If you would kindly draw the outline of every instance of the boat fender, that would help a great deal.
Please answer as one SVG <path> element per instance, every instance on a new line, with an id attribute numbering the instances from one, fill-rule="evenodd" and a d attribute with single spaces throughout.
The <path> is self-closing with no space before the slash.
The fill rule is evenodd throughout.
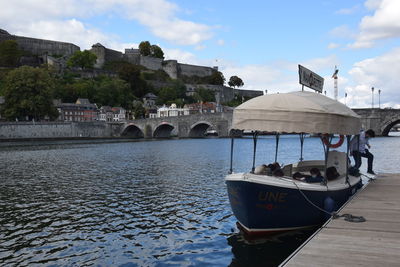
<path id="1" fill-rule="evenodd" d="M 332 213 L 335 209 L 336 204 L 334 200 L 330 197 L 329 196 L 325 198 L 324 203 L 324 210 L 328 212 L 329 214 L 333 214 Z M 327 216 L 327 218 L 325 219 L 327 219 L 331 216 Z"/>
<path id="2" fill-rule="evenodd" d="M 322 138 L 323 141 L 325 145 L 330 147 L 331 148 L 337 148 L 341 146 L 343 144 L 344 140 L 344 135 L 340 135 L 339 137 L 339 141 L 337 143 L 333 144 L 332 145 L 329 141 L 329 134 L 324 134 Z"/>

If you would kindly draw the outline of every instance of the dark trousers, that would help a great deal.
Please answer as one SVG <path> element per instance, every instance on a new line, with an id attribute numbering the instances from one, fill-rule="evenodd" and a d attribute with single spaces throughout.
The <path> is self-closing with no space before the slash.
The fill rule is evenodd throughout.
<path id="1" fill-rule="evenodd" d="M 361 153 L 358 151 L 353 151 L 353 157 L 355 162 L 355 166 L 353 166 L 357 169 L 359 169 L 362 163 L 361 157 L 367 158 L 368 160 L 368 170 L 366 171 L 373 171 L 373 161 L 374 157 L 372 153 L 370 153 L 368 149 L 365 149 L 365 153 Z"/>

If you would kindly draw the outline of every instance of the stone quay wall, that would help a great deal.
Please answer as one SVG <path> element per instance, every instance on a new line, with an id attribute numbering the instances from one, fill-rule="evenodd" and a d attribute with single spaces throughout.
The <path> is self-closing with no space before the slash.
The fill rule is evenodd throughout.
<path id="1" fill-rule="evenodd" d="M 80 138 L 106 138 L 119 137 L 123 123 L 89 122 L 65 122 L 42 122 L 38 123 L 26 122 L 14 122 L 12 123 L 0 123 L 0 140 L 25 139 L 57 139 Z"/>

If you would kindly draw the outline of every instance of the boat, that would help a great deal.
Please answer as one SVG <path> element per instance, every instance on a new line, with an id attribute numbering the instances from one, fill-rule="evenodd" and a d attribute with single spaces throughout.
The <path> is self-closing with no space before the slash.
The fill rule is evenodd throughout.
<path id="1" fill-rule="evenodd" d="M 252 165 L 248 172 L 241 172 L 235 173 L 232 165 L 234 154 L 234 135 L 231 139 L 231 156 L 229 173 L 225 178 L 231 208 L 238 222 L 238 228 L 249 235 L 258 235 L 318 226 L 323 224 L 336 211 L 363 185 L 359 176 L 349 174 L 349 149 L 351 136 L 358 134 L 361 127 L 360 117 L 348 107 L 337 101 L 318 93 L 303 91 L 296 92 L 264 95 L 251 99 L 235 108 L 233 113 L 232 132 L 249 131 L 253 133 L 254 147 Z M 264 132 L 276 134 L 275 162 L 278 162 L 279 138 L 282 134 L 298 134 L 300 139 L 300 160 L 280 167 L 282 172 L 278 177 L 265 170 L 260 172 L 260 166 L 256 166 L 257 136 Z M 303 150 L 304 136 L 315 135 L 320 137 L 324 155 L 324 159 L 303 160 Z M 293 174 L 307 175 L 312 168 L 317 168 L 322 176 L 322 182 L 314 183 L 294 179 Z M 347 140 L 347 148 L 345 153 L 335 149 Z M 333 168 L 336 173 L 335 177 L 329 177 L 329 173 Z M 333 138 L 334 135 L 339 137 L 339 142 L 333 143 L 338 138 Z"/>

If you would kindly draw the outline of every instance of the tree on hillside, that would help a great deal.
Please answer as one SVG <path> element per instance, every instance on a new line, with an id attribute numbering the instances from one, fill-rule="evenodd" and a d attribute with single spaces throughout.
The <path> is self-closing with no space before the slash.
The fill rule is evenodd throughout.
<path id="1" fill-rule="evenodd" d="M 118 76 L 123 80 L 129 83 L 131 90 L 132 94 L 139 98 L 142 98 L 147 92 L 147 86 L 146 81 L 142 78 L 141 73 L 141 67 L 128 63 L 122 67 L 117 70 Z"/>
<path id="2" fill-rule="evenodd" d="M 18 64 L 23 51 L 19 50 L 17 42 L 13 40 L 6 40 L 2 42 L 0 42 L 0 66 L 7 67 L 16 67 Z"/>
<path id="3" fill-rule="evenodd" d="M 79 67 L 83 69 L 88 68 L 93 68 L 94 65 L 97 59 L 97 56 L 93 53 L 87 50 L 83 50 L 85 51 L 77 51 L 71 56 L 67 62 L 67 65 L 70 67 Z"/>
<path id="4" fill-rule="evenodd" d="M 140 119 L 145 117 L 146 111 L 144 107 L 143 108 L 143 103 L 139 101 L 135 101 L 133 104 L 132 109 L 133 115 L 135 118 L 136 119 Z"/>
<path id="5" fill-rule="evenodd" d="M 242 80 L 242 79 L 237 76 L 231 76 L 229 80 L 228 85 L 232 87 L 240 87 L 244 85 L 244 84 Z"/>
<path id="6" fill-rule="evenodd" d="M 166 104 L 176 103 L 177 104 L 183 101 L 181 100 L 186 98 L 186 89 L 185 85 L 181 82 L 177 80 L 171 83 L 170 86 L 160 89 L 157 93 L 157 105 Z"/>
<path id="7" fill-rule="evenodd" d="M 151 56 L 158 58 L 164 59 L 164 53 L 160 47 L 156 45 L 151 45 Z"/>
<path id="8" fill-rule="evenodd" d="M 120 106 L 126 109 L 132 109 L 132 102 L 134 97 L 127 82 L 118 78 L 102 77 L 97 81 L 94 96 L 94 102 L 100 106 L 104 105 L 111 106 Z"/>
<path id="9" fill-rule="evenodd" d="M 146 56 L 150 56 L 151 52 L 151 46 L 149 41 L 142 41 L 139 45 L 139 51 L 141 55 Z"/>
<path id="10" fill-rule="evenodd" d="M 213 75 L 208 76 L 207 82 L 210 84 L 215 85 L 223 85 L 225 82 L 225 78 L 222 73 L 218 71 L 215 71 L 211 74 Z"/>
<path id="11" fill-rule="evenodd" d="M 205 102 L 214 102 L 215 100 L 215 95 L 213 91 L 206 89 L 201 87 L 201 88 L 196 89 L 195 94 L 193 98 L 198 102 L 200 101 Z"/>
<path id="12" fill-rule="evenodd" d="M 8 73 L 3 86 L 3 92 L 5 100 L 4 106 L 2 111 L 5 117 L 11 120 L 28 118 L 37 120 L 45 118 L 46 115 L 51 119 L 57 118 L 58 114 L 52 102 L 53 98 L 54 82 L 47 70 L 43 69 L 26 66 L 23 66 Z"/>
<path id="13" fill-rule="evenodd" d="M 160 47 L 156 45 L 151 45 L 149 41 L 142 41 L 139 45 L 139 50 L 141 55 L 145 56 L 149 56 L 163 59 L 164 57 L 164 53 Z"/>

